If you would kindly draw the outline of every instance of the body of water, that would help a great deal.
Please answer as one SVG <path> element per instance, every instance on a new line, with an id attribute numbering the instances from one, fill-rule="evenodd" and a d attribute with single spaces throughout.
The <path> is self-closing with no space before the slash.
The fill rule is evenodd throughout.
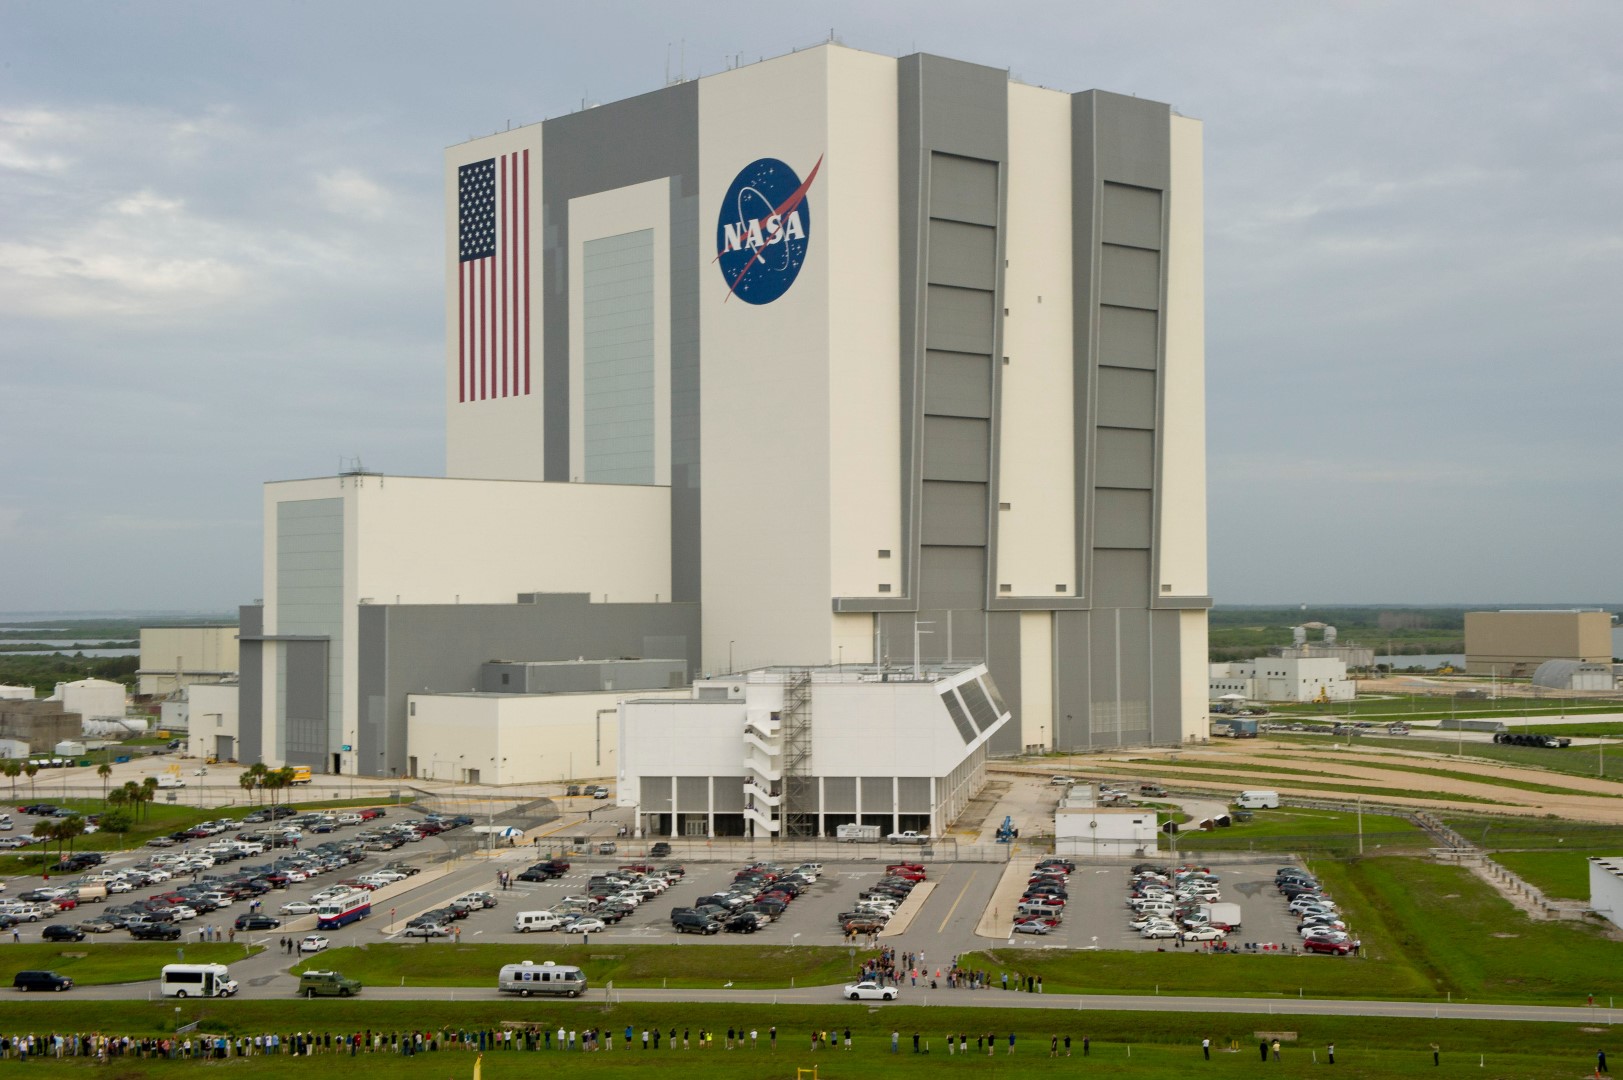
<path id="1" fill-rule="evenodd" d="M 139 649 L 82 649 L 75 647 L 65 646 L 59 649 L 37 650 L 21 650 L 0 652 L 0 658 L 7 656 L 51 655 L 59 653 L 72 656 L 82 654 L 87 657 L 122 657 L 139 655 Z"/>

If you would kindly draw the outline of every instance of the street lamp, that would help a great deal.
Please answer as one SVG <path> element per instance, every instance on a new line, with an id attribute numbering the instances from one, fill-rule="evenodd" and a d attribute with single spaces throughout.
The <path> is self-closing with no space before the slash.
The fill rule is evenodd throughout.
<path id="1" fill-rule="evenodd" d="M 734 671 L 734 647 L 735 641 L 729 640 L 729 655 L 728 674 L 731 675 Z"/>

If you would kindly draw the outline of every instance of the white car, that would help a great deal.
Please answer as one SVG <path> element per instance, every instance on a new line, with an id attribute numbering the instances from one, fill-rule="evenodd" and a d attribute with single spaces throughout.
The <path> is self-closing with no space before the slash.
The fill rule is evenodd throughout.
<path id="1" fill-rule="evenodd" d="M 279 913 L 286 915 L 305 915 L 314 914 L 317 909 L 317 904 L 309 901 L 293 901 L 280 906 Z"/>
<path id="2" fill-rule="evenodd" d="M 847 984 L 844 988 L 844 996 L 850 1000 L 895 1000 L 898 995 L 898 989 L 893 986 L 884 986 L 872 980 L 851 984 Z"/>
<path id="3" fill-rule="evenodd" d="M 1346 932 L 1334 928 L 1315 926 L 1306 928 L 1300 932 L 1303 940 L 1315 940 L 1334 943 L 1348 942 L 1350 938 Z"/>
<path id="4" fill-rule="evenodd" d="M 1184 940 L 1197 942 L 1223 940 L 1226 936 L 1225 932 L 1212 926 L 1204 926 L 1184 931 Z"/>
<path id="5" fill-rule="evenodd" d="M 1050 784 L 1057 786 L 1072 786 L 1076 781 L 1071 777 L 1060 775 L 1055 775 L 1050 778 Z"/>
<path id="6" fill-rule="evenodd" d="M 104 885 L 108 893 L 112 894 L 129 892 L 134 890 L 135 886 L 128 881 L 118 878 L 108 880 Z"/>
<path id="7" fill-rule="evenodd" d="M 300 940 L 298 948 L 300 953 L 313 953 L 322 951 L 330 947 L 330 941 L 327 937 L 319 935 L 307 935 Z"/>
<path id="8" fill-rule="evenodd" d="M 1142 938 L 1149 939 L 1172 938 L 1179 933 L 1178 926 L 1169 923 L 1152 923 L 1140 931 Z"/>

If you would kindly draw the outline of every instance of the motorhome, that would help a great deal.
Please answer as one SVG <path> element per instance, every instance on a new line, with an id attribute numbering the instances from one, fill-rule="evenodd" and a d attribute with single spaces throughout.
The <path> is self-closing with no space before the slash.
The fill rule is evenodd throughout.
<path id="1" fill-rule="evenodd" d="M 588 979 L 580 967 L 557 964 L 551 960 L 540 964 L 528 960 L 521 963 L 504 965 L 500 970 L 497 988 L 503 992 L 517 993 L 521 996 L 546 995 L 577 997 L 588 989 Z"/>

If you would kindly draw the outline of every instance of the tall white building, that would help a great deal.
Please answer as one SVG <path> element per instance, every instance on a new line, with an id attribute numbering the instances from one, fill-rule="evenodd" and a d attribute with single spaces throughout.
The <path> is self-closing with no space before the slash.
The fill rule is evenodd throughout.
<path id="1" fill-rule="evenodd" d="M 1201 732 L 1205 717 L 1206 607 L 1201 125 L 1162 104 L 1100 91 L 1069 93 L 1010 82 L 1006 71 L 921 54 L 897 59 L 830 44 L 451 147 L 445 157 L 447 480 L 355 475 L 267 487 L 265 604 L 244 611 L 243 752 L 347 771 L 406 771 L 406 693 L 467 691 L 482 661 L 686 656 L 695 674 L 764 666 L 986 664 L 1012 715 L 988 751 L 1175 743 Z M 533 603 L 580 602 L 580 642 L 542 612 L 506 613 L 522 593 Z"/>

